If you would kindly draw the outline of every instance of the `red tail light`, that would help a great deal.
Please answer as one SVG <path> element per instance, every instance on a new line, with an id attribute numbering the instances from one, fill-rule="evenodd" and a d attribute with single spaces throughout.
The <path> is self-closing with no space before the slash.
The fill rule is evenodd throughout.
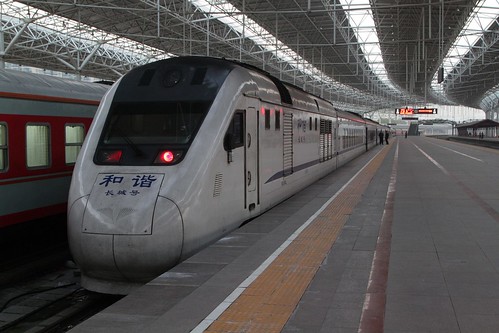
<path id="1" fill-rule="evenodd" d="M 174 160 L 174 156 L 173 152 L 170 151 L 166 151 L 161 154 L 160 153 L 160 158 L 162 162 L 166 163 L 170 163 Z"/>
<path id="2" fill-rule="evenodd" d="M 181 156 L 182 156 L 182 152 L 181 151 L 163 150 L 164 151 L 160 151 L 156 158 L 154 162 L 156 164 L 164 164 L 168 165 L 169 164 L 173 164 L 178 161 Z"/>

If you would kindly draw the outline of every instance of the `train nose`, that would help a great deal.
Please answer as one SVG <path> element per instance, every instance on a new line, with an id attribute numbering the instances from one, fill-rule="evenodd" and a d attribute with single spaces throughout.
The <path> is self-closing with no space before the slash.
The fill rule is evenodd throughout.
<path id="1" fill-rule="evenodd" d="M 177 263 L 181 255 L 183 239 L 182 235 L 183 229 L 180 213 L 176 205 L 171 201 L 165 198 L 158 197 L 156 203 L 153 216 L 152 231 L 147 235 L 136 236 L 134 235 L 114 235 L 113 251 L 114 259 L 117 268 L 126 279 L 133 281 L 147 281 L 157 276 L 173 266 Z"/>
<path id="2" fill-rule="evenodd" d="M 71 251 L 82 272 L 82 287 L 95 291 L 109 291 L 110 285 L 114 288 L 112 292 L 124 295 L 134 288 L 154 278 L 176 264 L 181 256 L 183 237 L 182 217 L 174 202 L 158 195 L 159 186 L 151 186 L 136 191 L 135 196 L 126 197 L 126 186 L 115 189 L 102 189 L 94 187 L 90 196 L 82 197 L 72 204 L 68 216 L 68 231 Z M 118 198 L 110 198 L 109 190 L 115 195 L 121 190 L 122 196 Z"/>

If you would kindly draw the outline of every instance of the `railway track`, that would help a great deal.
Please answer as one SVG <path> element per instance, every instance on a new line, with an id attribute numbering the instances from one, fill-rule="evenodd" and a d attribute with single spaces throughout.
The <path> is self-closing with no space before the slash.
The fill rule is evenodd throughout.
<path id="1" fill-rule="evenodd" d="M 120 296 L 107 295 L 90 292 L 80 287 L 78 270 L 73 267 L 64 267 L 34 279 L 30 279 L 11 286 L 0 291 L 0 332 L 64 332 L 75 326 L 82 321 L 120 299 Z"/>
<path id="2" fill-rule="evenodd" d="M 71 260 L 64 231 L 55 228 L 48 228 L 48 235 L 42 232 L 44 226 L 57 224 L 51 221 L 44 224 L 39 222 L 22 228 L 3 230 L 0 236 L 0 302 L 0 332 L 64 332 L 118 300 L 120 297 L 89 292 L 80 287 L 80 272 Z"/>

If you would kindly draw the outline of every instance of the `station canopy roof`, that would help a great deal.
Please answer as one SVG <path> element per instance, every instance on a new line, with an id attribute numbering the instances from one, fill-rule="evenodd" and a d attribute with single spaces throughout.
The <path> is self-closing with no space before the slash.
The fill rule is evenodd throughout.
<path id="1" fill-rule="evenodd" d="M 489 119 L 484 119 L 486 120 L 475 121 L 456 125 L 457 128 L 464 129 L 471 128 L 475 129 L 482 128 L 490 128 L 499 127 L 499 122 L 494 121 Z"/>
<path id="2" fill-rule="evenodd" d="M 484 106 L 484 96 L 495 96 L 499 83 L 499 0 L 277 0 L 136 0 L 49 0 L 5 0 L 0 3 L 0 60 L 106 79 L 114 80 L 135 66 L 170 56 L 191 55 L 205 55 L 235 59 L 263 68 L 278 77 L 334 102 L 342 108 L 360 112 L 376 109 L 435 103 L 491 108 L 497 106 L 497 98 L 489 98 Z"/>

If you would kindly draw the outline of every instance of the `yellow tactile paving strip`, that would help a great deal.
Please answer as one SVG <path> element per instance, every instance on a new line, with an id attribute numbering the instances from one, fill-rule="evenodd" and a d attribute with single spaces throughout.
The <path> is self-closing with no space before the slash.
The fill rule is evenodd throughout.
<path id="1" fill-rule="evenodd" d="M 309 226 L 302 231 L 280 255 L 275 259 L 259 277 L 255 279 L 231 305 L 208 328 L 205 332 L 267 332 L 265 333 L 280 332 L 291 315 L 322 262 L 337 238 L 342 228 L 354 209 L 368 185 L 388 153 L 390 147 L 385 147 L 357 176 L 315 219 Z"/>

